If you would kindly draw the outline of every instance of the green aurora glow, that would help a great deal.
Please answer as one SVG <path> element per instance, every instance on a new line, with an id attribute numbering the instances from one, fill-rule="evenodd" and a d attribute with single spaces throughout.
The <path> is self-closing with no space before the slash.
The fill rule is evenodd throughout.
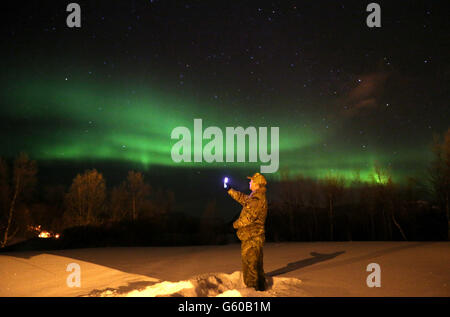
<path id="1" fill-rule="evenodd" d="M 203 130 L 208 126 L 217 126 L 225 130 L 225 126 L 256 126 L 280 126 L 280 170 L 270 177 L 275 177 L 288 170 L 290 175 L 302 174 L 307 176 L 320 178 L 331 174 L 350 179 L 359 171 L 362 180 L 369 180 L 373 172 L 373 166 L 376 160 L 383 166 L 390 167 L 394 178 L 399 180 L 415 171 L 421 171 L 430 156 L 425 146 L 412 150 L 405 147 L 395 158 L 388 149 L 374 148 L 363 149 L 343 142 L 331 144 L 324 150 L 323 144 L 336 137 L 338 126 L 325 132 L 314 127 L 319 125 L 319 116 L 311 114 L 303 117 L 301 121 L 287 113 L 281 114 L 276 111 L 255 114 L 254 109 L 240 106 L 238 112 L 231 106 L 221 110 L 195 98 L 160 93 L 158 89 L 139 85 L 100 84 L 73 78 L 66 80 L 18 81 L 8 85 L 4 99 L 9 106 L 2 110 L 12 122 L 27 122 L 27 127 L 3 140 L 5 154 L 14 155 L 22 149 L 38 160 L 115 160 L 142 164 L 143 170 L 155 165 L 173 166 L 218 167 L 243 167 L 256 168 L 267 163 L 174 163 L 170 156 L 171 147 L 177 141 L 170 139 L 171 131 L 178 126 L 185 126 L 193 130 L 193 118 L 203 118 Z"/>

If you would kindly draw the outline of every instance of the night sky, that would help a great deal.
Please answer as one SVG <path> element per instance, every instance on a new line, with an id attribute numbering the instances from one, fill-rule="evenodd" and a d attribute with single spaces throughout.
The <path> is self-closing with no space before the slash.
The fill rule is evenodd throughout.
<path id="1" fill-rule="evenodd" d="M 350 178 L 359 169 L 363 179 L 370 178 L 375 160 L 392 171 L 393 178 L 401 182 L 406 176 L 423 175 L 431 157 L 430 146 L 434 133 L 443 133 L 449 126 L 450 33 L 448 13 L 444 8 L 445 1 L 377 1 L 381 6 L 381 28 L 367 28 L 366 23 L 368 1 L 143 1 L 75 1 L 81 5 L 81 28 L 67 28 L 66 23 L 68 1 L 29 1 L 3 5 L 2 13 L 4 24 L 2 28 L 0 116 L 1 156 L 13 157 L 23 150 L 39 162 L 52 161 L 83 162 L 117 161 L 147 170 L 159 166 L 166 168 L 183 166 L 172 161 L 170 151 L 175 141 L 170 138 L 171 131 L 178 126 L 192 127 L 194 118 L 203 118 L 203 126 L 280 127 L 280 170 L 320 178 L 330 173 Z M 197 171 L 213 166 L 228 169 L 247 167 L 259 171 L 259 163 L 184 163 Z"/>

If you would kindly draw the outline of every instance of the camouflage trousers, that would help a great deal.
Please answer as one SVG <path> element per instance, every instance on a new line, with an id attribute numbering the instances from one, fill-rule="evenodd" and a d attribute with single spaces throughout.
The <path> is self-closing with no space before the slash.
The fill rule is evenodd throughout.
<path id="1" fill-rule="evenodd" d="M 244 282 L 247 287 L 252 287 L 259 291 L 262 291 L 266 289 L 266 284 L 265 275 L 263 267 L 263 248 L 265 237 L 264 239 L 264 235 L 250 238 L 250 239 L 241 241 L 241 254 L 243 269 L 243 278 Z"/>

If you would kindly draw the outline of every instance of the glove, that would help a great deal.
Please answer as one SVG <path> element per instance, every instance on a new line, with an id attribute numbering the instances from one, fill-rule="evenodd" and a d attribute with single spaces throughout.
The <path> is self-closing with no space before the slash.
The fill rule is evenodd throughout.
<path id="1" fill-rule="evenodd" d="M 227 194 L 231 188 L 229 184 L 227 184 L 227 186 L 223 188 L 223 189 Z"/>

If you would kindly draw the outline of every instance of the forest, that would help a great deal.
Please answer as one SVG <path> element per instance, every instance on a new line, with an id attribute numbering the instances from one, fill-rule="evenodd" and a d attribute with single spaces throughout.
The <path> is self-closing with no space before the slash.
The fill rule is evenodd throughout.
<path id="1" fill-rule="evenodd" d="M 238 215 L 231 219 L 224 219 L 217 214 L 217 200 L 204 201 L 202 215 L 198 217 L 174 211 L 178 196 L 171 189 L 154 186 L 146 180 L 143 172 L 131 170 L 120 185 L 108 187 L 101 172 L 91 169 L 76 175 L 68 189 L 63 185 L 37 186 L 38 163 L 28 157 L 27 153 L 20 153 L 12 162 L 0 158 L 0 246 L 5 249 L 36 248 L 69 248 L 107 246 L 182 245 L 224 244 L 238 241 L 231 225 Z M 433 159 L 427 171 L 428 179 L 409 178 L 406 183 L 398 184 L 392 180 L 389 170 L 376 163 L 372 181 L 362 181 L 356 170 L 354 178 L 349 181 L 338 175 L 317 179 L 283 173 L 279 181 L 270 185 L 269 209 L 266 224 L 266 241 L 403 241 L 448 240 L 449 227 L 450 155 L 450 129 L 442 136 L 436 135 L 432 143 Z"/>

